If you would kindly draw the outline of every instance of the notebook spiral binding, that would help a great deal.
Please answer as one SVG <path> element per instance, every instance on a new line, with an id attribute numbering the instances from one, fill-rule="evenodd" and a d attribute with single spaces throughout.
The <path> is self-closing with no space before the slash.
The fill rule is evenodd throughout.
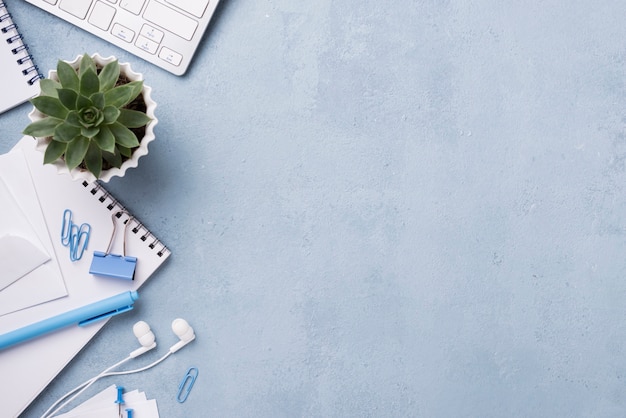
<path id="1" fill-rule="evenodd" d="M 26 78 L 26 82 L 31 85 L 44 77 L 39 71 L 38 67 L 34 64 L 32 55 L 28 53 L 28 47 L 18 29 L 17 25 L 13 23 L 11 14 L 8 11 L 4 2 L 0 1 L 0 32 L 5 42 L 12 46 L 11 51 L 15 57 L 16 64 L 21 67 L 24 67 L 21 72 Z"/>
<path id="2" fill-rule="evenodd" d="M 129 214 L 130 212 L 115 198 L 98 183 L 97 182 L 91 183 L 85 181 L 81 184 L 96 198 L 103 204 L 106 204 L 109 211 L 117 210 L 117 217 L 120 218 L 124 213 Z M 135 218 L 131 216 L 130 220 L 125 220 L 136 224 L 129 229 L 133 234 L 138 234 L 141 241 L 145 242 L 149 248 L 155 250 L 157 254 L 160 258 L 171 251 L 158 239 L 141 223 Z"/>

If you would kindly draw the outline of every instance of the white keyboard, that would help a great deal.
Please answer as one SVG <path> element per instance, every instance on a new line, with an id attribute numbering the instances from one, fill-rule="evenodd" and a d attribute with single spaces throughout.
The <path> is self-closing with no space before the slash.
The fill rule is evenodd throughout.
<path id="1" fill-rule="evenodd" d="M 61 18 L 129 52 L 174 74 L 181 75 L 185 73 L 220 0 L 25 0 L 28 2 Z"/>

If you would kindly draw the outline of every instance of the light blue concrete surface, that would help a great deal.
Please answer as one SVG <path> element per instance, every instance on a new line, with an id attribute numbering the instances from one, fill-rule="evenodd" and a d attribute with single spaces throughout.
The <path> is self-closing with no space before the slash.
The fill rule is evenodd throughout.
<path id="1" fill-rule="evenodd" d="M 137 311 L 113 319 L 32 405 L 24 416 L 37 417 L 60 395 L 125 356 L 137 346 L 130 327 L 140 319 L 150 322 L 164 351 L 175 338 L 168 327 L 172 319 L 185 316 L 196 330 L 197 340 L 154 370 L 96 384 L 91 394 L 113 383 L 142 390 L 157 400 L 162 417 L 620 417 L 626 414 L 626 137 L 626 23 L 626 3 L 617 0 L 575 1 L 362 1 L 224 0 L 187 76 L 177 78 L 18 0 L 7 0 L 42 70 L 52 69 L 57 60 L 90 51 L 118 57 L 143 73 L 159 104 L 157 138 L 137 168 L 106 186 L 174 251 L 170 261 L 146 284 Z M 30 105 L 0 115 L 0 152 L 6 152 L 19 139 Z M 178 381 L 191 364 L 201 372 L 187 403 L 175 403 Z"/>

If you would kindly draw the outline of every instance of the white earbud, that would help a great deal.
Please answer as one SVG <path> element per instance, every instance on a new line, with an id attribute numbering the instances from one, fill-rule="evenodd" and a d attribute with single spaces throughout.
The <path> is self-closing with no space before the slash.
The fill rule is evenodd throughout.
<path id="1" fill-rule="evenodd" d="M 130 357 L 134 358 L 156 347 L 155 336 L 150 327 L 147 323 L 143 321 L 138 321 L 133 327 L 133 333 L 137 338 L 142 347 L 130 353 Z"/>
<path id="2" fill-rule="evenodd" d="M 177 336 L 181 340 L 170 348 L 170 353 L 174 353 L 195 339 L 195 334 L 193 328 L 184 319 L 178 318 L 172 322 L 172 330 Z"/>

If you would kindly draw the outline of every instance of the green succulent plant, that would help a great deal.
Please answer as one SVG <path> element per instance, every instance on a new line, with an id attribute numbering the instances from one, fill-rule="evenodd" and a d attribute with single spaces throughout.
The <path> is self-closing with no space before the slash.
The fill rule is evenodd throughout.
<path id="1" fill-rule="evenodd" d="M 44 79 L 40 81 L 41 94 L 30 101 L 34 107 L 47 117 L 31 123 L 24 129 L 23 134 L 41 138 L 51 138 L 44 154 L 44 164 L 51 163 L 61 158 L 70 170 L 81 165 L 99 178 L 104 166 L 120 167 L 124 159 L 131 157 L 132 149 L 140 145 L 136 135 L 131 129 L 140 128 L 148 124 L 151 120 L 143 111 L 127 108 L 129 104 L 139 96 L 143 87 L 143 81 L 131 81 L 117 86 L 120 75 L 120 67 L 117 60 L 107 64 L 98 70 L 92 58 L 86 54 L 81 57 L 78 70 L 60 59 L 57 64 L 57 74 L 58 80 Z"/>

